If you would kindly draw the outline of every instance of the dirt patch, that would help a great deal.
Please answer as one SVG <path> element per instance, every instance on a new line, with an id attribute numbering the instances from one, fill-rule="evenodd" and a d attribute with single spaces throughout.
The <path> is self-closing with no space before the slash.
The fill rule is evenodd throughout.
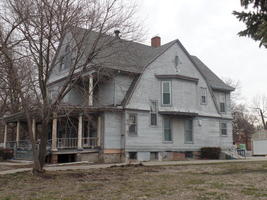
<path id="1" fill-rule="evenodd" d="M 112 167 L 114 168 L 67 171 L 49 172 L 43 177 L 36 177 L 31 175 L 31 173 L 20 173 L 0 176 L 0 199 L 37 199 L 42 200 L 59 199 L 72 200 L 70 199 L 107 200 L 136 200 L 140 199 L 153 200 L 181 199 L 196 200 L 203 200 L 216 199 L 220 200 L 229 199 L 241 200 L 267 199 L 267 181 L 266 177 L 267 169 L 267 162 L 261 162 L 257 163 L 236 163 L 209 165 L 165 166 L 150 167 L 142 166 Z"/>

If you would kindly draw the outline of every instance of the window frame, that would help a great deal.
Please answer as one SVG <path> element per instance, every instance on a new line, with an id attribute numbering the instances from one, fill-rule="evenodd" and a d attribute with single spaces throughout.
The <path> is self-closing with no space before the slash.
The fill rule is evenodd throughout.
<path id="1" fill-rule="evenodd" d="M 151 127 L 157 127 L 158 125 L 158 101 L 156 100 L 150 100 L 150 112 L 149 123 Z M 156 123 L 155 125 L 153 124 L 152 123 L 152 114 L 155 114 L 156 118 Z M 152 108 L 153 104 L 154 102 L 155 104 L 156 108 L 155 106 L 155 110 L 154 112 Z"/>
<path id="2" fill-rule="evenodd" d="M 226 113 L 226 103 L 224 102 L 220 102 L 219 105 L 220 113 Z M 221 105 L 225 105 L 223 106 L 224 110 L 222 111 L 221 107 L 222 109 Z"/>
<path id="3" fill-rule="evenodd" d="M 162 80 L 161 83 L 161 105 L 164 106 L 169 107 L 167 106 L 172 106 L 172 81 L 170 80 Z M 170 100 L 169 104 L 164 104 L 164 98 L 163 87 L 164 83 L 168 83 L 169 84 L 169 88 Z"/>
<path id="4" fill-rule="evenodd" d="M 220 136 L 225 137 L 229 136 L 228 135 L 228 129 L 227 122 L 221 121 L 220 124 L 219 129 L 220 127 Z M 227 131 L 226 132 L 226 134 L 223 134 L 223 130 Z M 223 128 L 222 126 L 224 123 L 225 127 Z"/>
<path id="5" fill-rule="evenodd" d="M 172 119 L 169 117 L 163 117 L 163 122 L 162 120 L 163 126 L 163 143 L 173 143 L 173 139 L 172 126 Z M 165 140 L 165 121 L 166 119 L 169 120 L 170 128 L 169 126 L 170 134 L 170 140 Z"/>
<path id="6" fill-rule="evenodd" d="M 193 123 L 193 119 L 185 119 L 184 122 L 184 143 L 187 144 L 194 144 L 194 132 Z M 191 131 L 191 135 L 192 139 L 191 141 L 187 141 L 186 138 L 186 134 L 187 136 L 188 131 Z M 187 129 L 189 130 L 187 130 L 186 124 L 189 120 L 191 124 L 192 129 L 191 127 L 191 130 Z"/>
<path id="7" fill-rule="evenodd" d="M 137 115 L 138 117 L 137 113 L 128 113 L 127 124 L 127 128 L 128 136 L 133 137 L 139 136 L 138 135 L 138 119 Z M 135 133 L 131 132 L 130 131 L 130 125 L 132 125 L 130 122 L 130 117 L 131 115 L 135 116 Z"/>
<path id="8" fill-rule="evenodd" d="M 200 104 L 203 105 L 207 105 L 208 101 L 207 103 L 207 97 L 208 91 L 206 87 L 200 87 Z M 203 100 L 202 97 L 205 97 L 205 102 L 201 101 Z"/>

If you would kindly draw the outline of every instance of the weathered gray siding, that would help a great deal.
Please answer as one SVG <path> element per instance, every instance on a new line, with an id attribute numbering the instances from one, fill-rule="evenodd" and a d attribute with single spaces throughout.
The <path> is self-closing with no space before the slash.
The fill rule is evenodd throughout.
<path id="1" fill-rule="evenodd" d="M 105 112 L 104 117 L 104 148 L 107 149 L 121 149 L 122 145 L 121 136 L 122 117 L 122 113 L 118 112 Z"/>
<path id="2" fill-rule="evenodd" d="M 133 79 L 131 76 L 123 74 L 119 74 L 117 75 L 111 79 L 104 82 L 100 84 L 99 85 L 98 91 L 95 94 L 95 101 L 94 105 L 98 106 L 113 105 L 120 105 L 125 96 L 125 95 L 129 88 Z"/>
<path id="3" fill-rule="evenodd" d="M 163 142 L 163 125 L 162 123 L 163 115 L 158 115 L 158 126 L 152 128 L 149 124 L 150 117 L 148 112 L 133 112 L 137 114 L 137 120 L 138 136 L 129 136 L 127 131 L 126 148 L 127 151 L 182 151 L 199 150 L 199 148 L 209 146 L 215 147 L 229 148 L 232 144 L 232 127 L 230 119 L 227 121 L 223 120 L 223 121 L 227 123 L 228 131 L 228 136 L 221 136 L 220 133 L 220 125 L 219 125 L 222 120 L 216 118 L 209 118 L 199 117 L 193 118 L 193 144 L 186 144 L 184 137 L 185 133 L 184 128 L 184 119 L 179 118 L 174 116 L 171 118 L 172 124 L 172 130 L 173 142 Z"/>
<path id="4" fill-rule="evenodd" d="M 200 93 L 199 91 L 201 87 L 208 88 L 205 80 L 192 63 L 188 58 L 181 48 L 176 44 L 159 57 L 151 64 L 147 67 L 140 80 L 137 86 L 127 107 L 128 108 L 149 110 L 149 100 L 157 100 L 161 103 L 161 81 L 155 77 L 155 74 L 177 74 L 197 78 L 199 79 L 198 85 L 197 83 L 175 79 L 172 79 L 172 107 L 160 107 L 159 110 L 168 110 L 188 112 L 195 112 L 201 115 L 217 116 L 218 117 L 220 116 L 217 112 L 215 104 L 209 91 L 207 95 L 207 100 L 208 104 L 204 105 L 200 105 Z M 177 54 L 182 62 L 178 67 L 178 73 L 174 65 L 174 59 Z"/>

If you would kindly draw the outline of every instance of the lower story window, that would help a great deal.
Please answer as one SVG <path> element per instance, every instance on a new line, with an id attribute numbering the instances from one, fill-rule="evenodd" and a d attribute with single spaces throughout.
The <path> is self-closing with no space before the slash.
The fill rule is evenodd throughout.
<path id="1" fill-rule="evenodd" d="M 193 143 L 193 121 L 189 119 L 190 120 L 185 120 L 185 143 Z"/>
<path id="2" fill-rule="evenodd" d="M 163 122 L 164 134 L 164 141 L 172 141 L 172 137 L 171 124 L 171 119 L 169 118 L 164 118 Z"/>
<path id="3" fill-rule="evenodd" d="M 158 156 L 158 152 L 150 152 L 150 160 L 158 160 L 159 159 Z"/>
<path id="4" fill-rule="evenodd" d="M 220 125 L 220 132 L 222 136 L 227 136 L 227 123 L 223 122 L 221 122 Z"/>
<path id="5" fill-rule="evenodd" d="M 135 114 L 129 114 L 129 124 L 128 128 L 129 136 L 136 136 L 137 134 L 137 115 Z"/>
<path id="6" fill-rule="evenodd" d="M 137 160 L 137 152 L 129 152 L 129 159 L 132 160 Z"/>

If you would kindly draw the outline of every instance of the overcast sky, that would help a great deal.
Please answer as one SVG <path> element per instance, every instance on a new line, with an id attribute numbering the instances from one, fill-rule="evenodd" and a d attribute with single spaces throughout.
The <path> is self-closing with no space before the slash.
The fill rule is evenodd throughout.
<path id="1" fill-rule="evenodd" d="M 240 0 L 149 0 L 136 0 L 139 4 L 140 15 L 142 19 L 145 19 L 144 24 L 147 31 L 148 31 L 146 44 L 150 44 L 150 38 L 156 35 L 160 36 L 163 44 L 178 38 L 190 54 L 198 56 L 206 65 L 220 77 L 229 78 L 240 81 L 242 89 L 241 92 L 244 100 L 249 101 L 256 95 L 265 93 L 267 96 L 267 49 L 259 48 L 259 44 L 249 38 L 240 37 L 236 34 L 244 28 L 244 24 L 236 19 L 232 14 L 233 10 L 241 10 Z"/>

